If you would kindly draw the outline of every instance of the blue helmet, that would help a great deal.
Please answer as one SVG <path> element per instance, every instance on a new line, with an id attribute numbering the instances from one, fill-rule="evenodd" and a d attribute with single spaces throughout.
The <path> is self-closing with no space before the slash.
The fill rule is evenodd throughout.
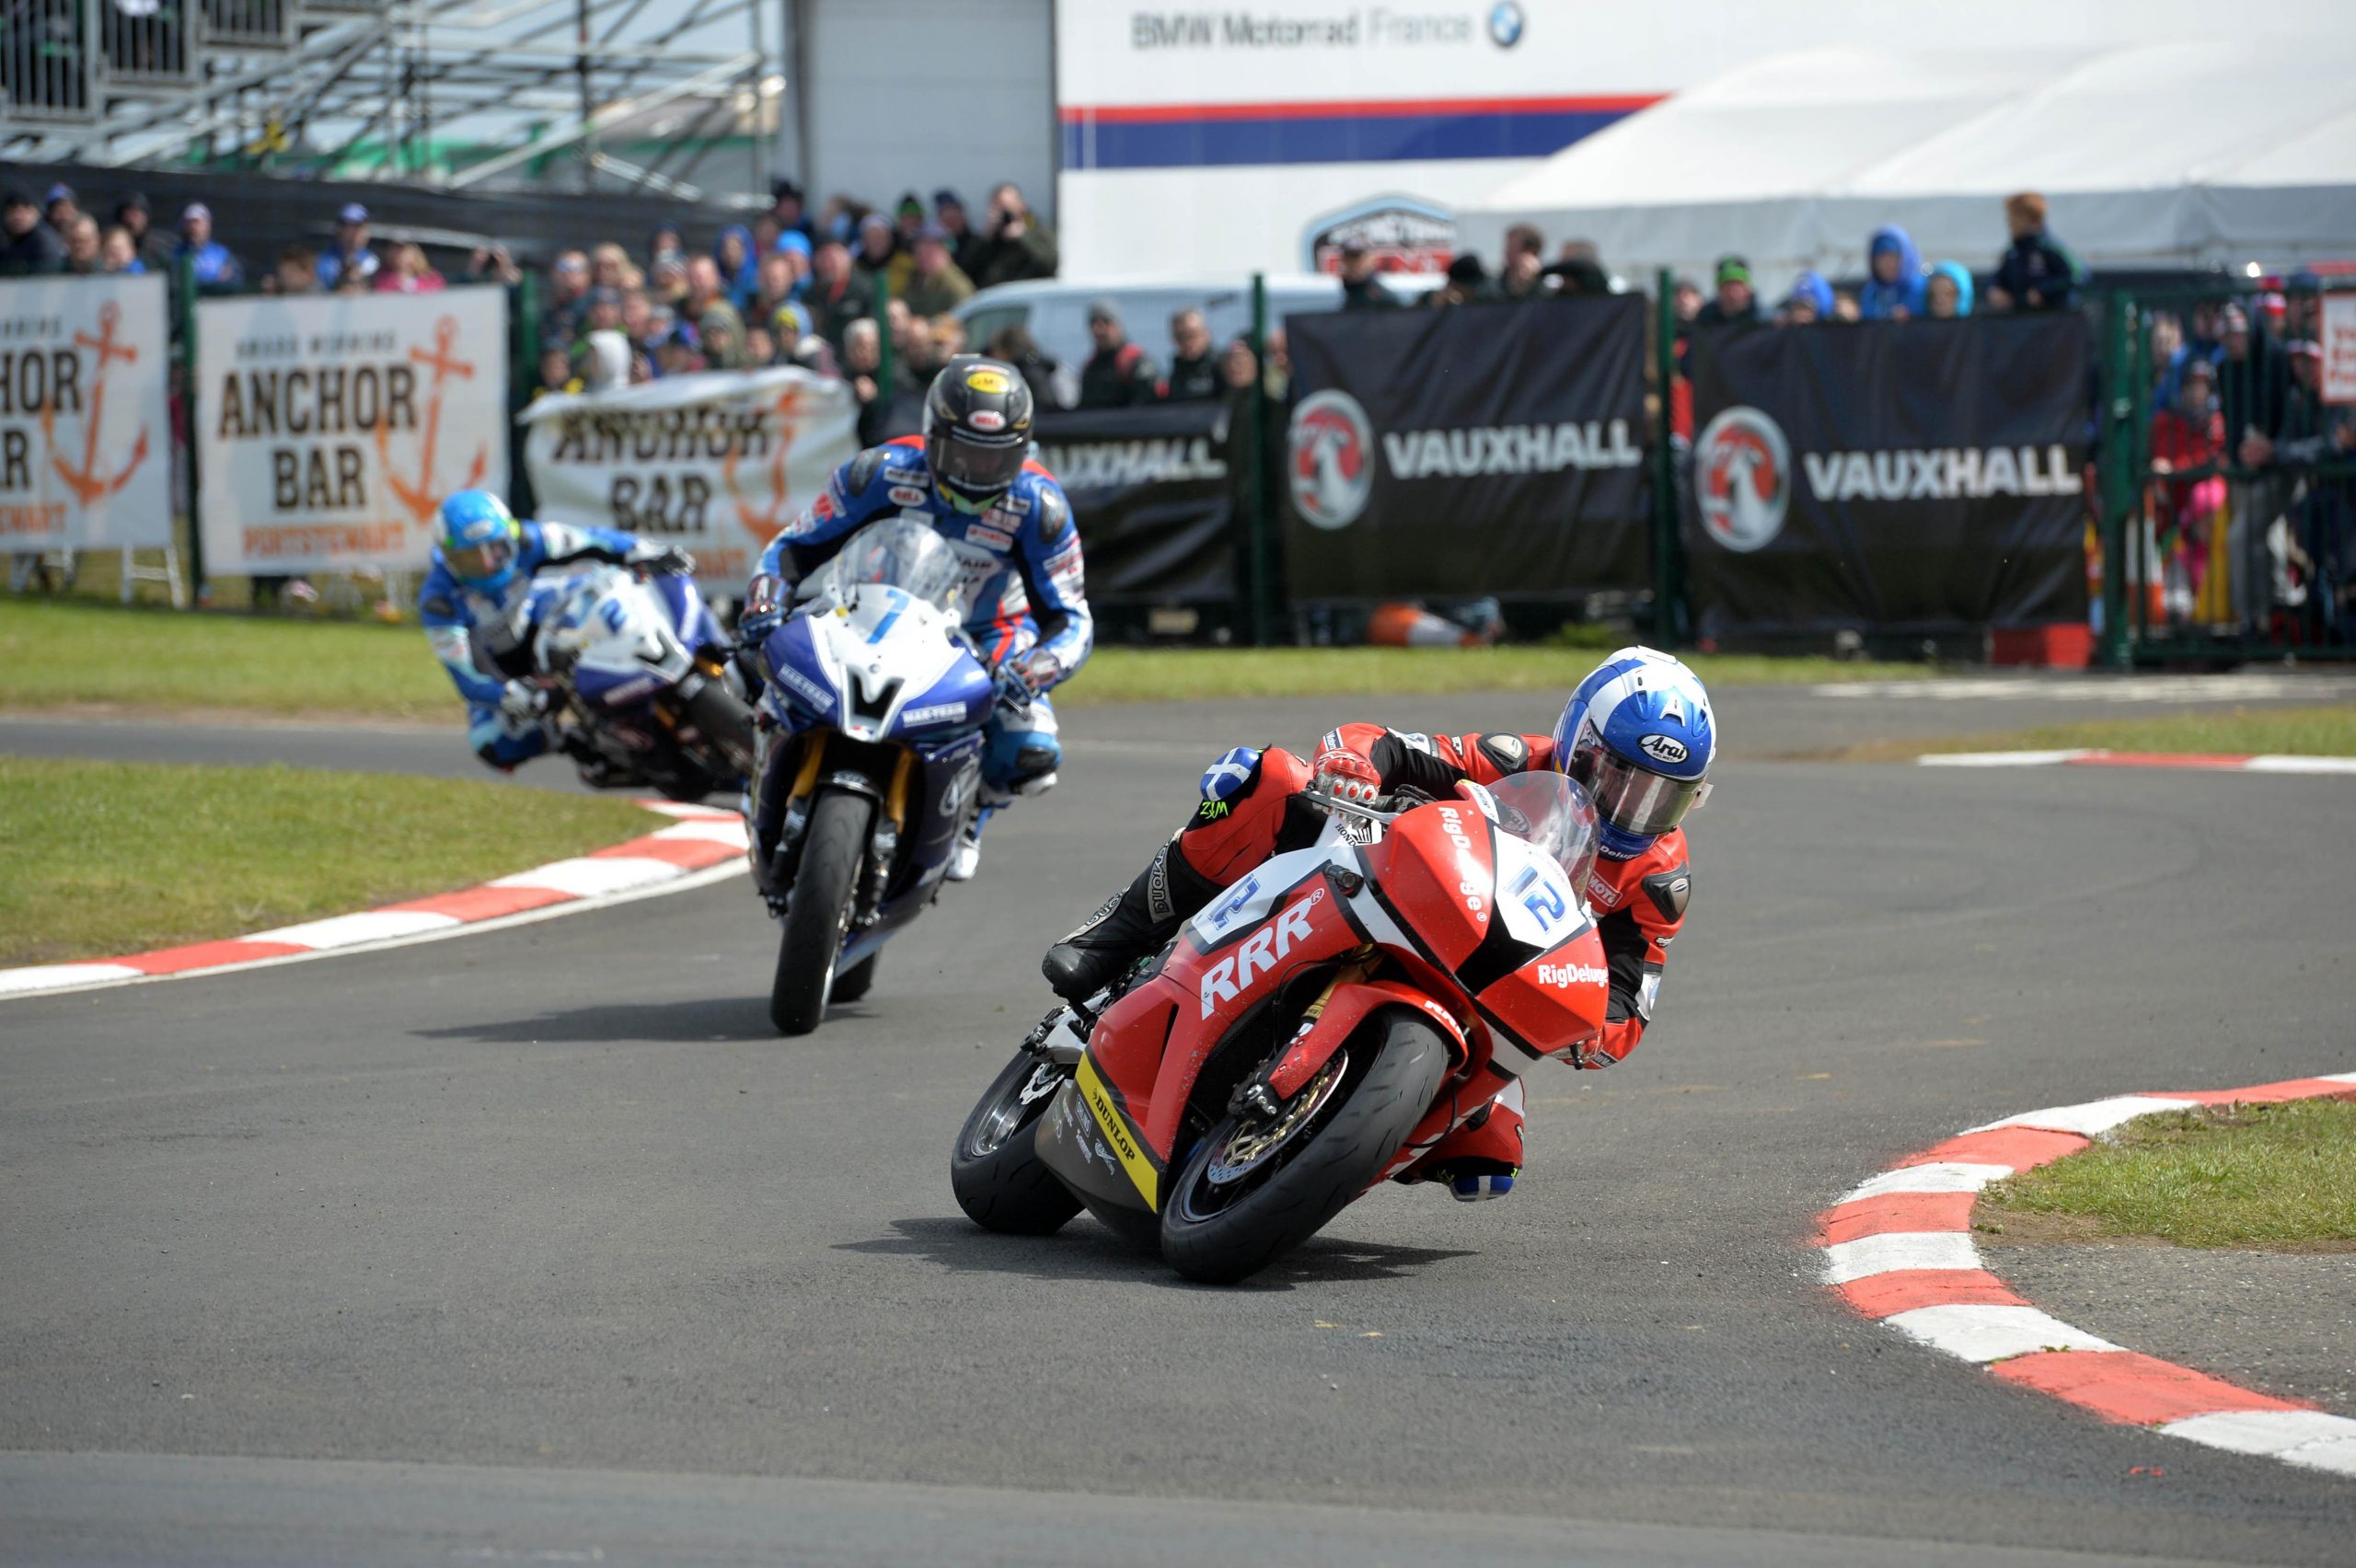
<path id="1" fill-rule="evenodd" d="M 1610 858 L 1626 859 L 1640 855 L 1708 794 L 1705 777 L 1715 752 L 1715 721 L 1706 691 L 1695 674 L 1670 654 L 1634 646 L 1613 653 L 1581 683 L 1565 707 L 1553 734 L 1555 765 L 1587 789 L 1600 817 L 1600 849 Z"/>
<path id="2" fill-rule="evenodd" d="M 478 590 L 494 593 L 504 588 L 515 575 L 522 548 L 522 526 L 499 497 L 479 489 L 456 492 L 442 504 L 437 518 L 435 549 L 442 561 L 461 582 Z"/>

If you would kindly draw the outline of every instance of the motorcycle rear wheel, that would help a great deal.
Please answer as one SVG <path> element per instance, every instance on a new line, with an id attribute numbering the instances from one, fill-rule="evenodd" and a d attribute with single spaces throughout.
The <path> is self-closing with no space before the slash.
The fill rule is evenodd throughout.
<path id="1" fill-rule="evenodd" d="M 865 850 L 874 802 L 854 792 L 827 791 L 814 805 L 785 915 L 770 1002 L 771 1021 L 780 1033 L 791 1036 L 807 1033 L 817 1026 L 832 996 L 837 963 L 852 912 L 853 890 Z"/>
<path id="2" fill-rule="evenodd" d="M 1036 1155 L 1036 1135 L 1043 1118 L 1069 1074 L 1026 1050 L 1017 1054 L 980 1098 L 957 1136 L 951 1165 L 952 1186 L 961 1208 L 976 1225 L 1001 1234 L 1045 1235 L 1057 1231 L 1081 1210 L 1081 1203 Z"/>
<path id="3" fill-rule="evenodd" d="M 1375 1181 L 1431 1104 L 1450 1065 L 1449 1045 L 1430 1025 L 1405 1009 L 1387 1009 L 1366 1020 L 1341 1047 L 1335 1080 L 1311 1079 L 1286 1108 L 1299 1123 L 1288 1127 L 1285 1114 L 1265 1124 L 1230 1114 L 1203 1136 L 1163 1197 L 1161 1229 L 1161 1254 L 1181 1275 L 1202 1283 L 1229 1284 L 1249 1277 L 1312 1235 Z M 1222 1160 L 1233 1173 L 1220 1180 Z"/>

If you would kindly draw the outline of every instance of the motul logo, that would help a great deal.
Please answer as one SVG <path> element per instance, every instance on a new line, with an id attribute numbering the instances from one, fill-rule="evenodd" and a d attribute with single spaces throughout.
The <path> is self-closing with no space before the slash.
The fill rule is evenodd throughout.
<path id="1" fill-rule="evenodd" d="M 1285 957 L 1295 943 L 1311 936 L 1310 909 L 1323 894 L 1322 888 L 1313 891 L 1309 897 L 1288 906 L 1271 926 L 1263 928 L 1242 941 L 1237 951 L 1212 966 L 1204 975 L 1200 987 L 1201 1017 L 1208 1020 L 1220 1001 L 1233 1001 L 1261 974 Z"/>
<path id="2" fill-rule="evenodd" d="M 1561 470 L 1637 467 L 1642 455 L 1631 442 L 1625 420 L 1496 427 L 1385 432 L 1380 442 L 1391 474 L 1400 478 L 1553 472 Z"/>
<path id="3" fill-rule="evenodd" d="M 1821 502 L 1982 498 L 1997 495 L 2054 496 L 2080 494 L 2084 486 L 2064 447 L 2059 444 L 2043 447 L 1805 453 L 1801 457 L 1812 492 Z"/>
<path id="4" fill-rule="evenodd" d="M 1536 974 L 1540 984 L 1565 987 L 1575 985 L 1608 983 L 1609 972 L 1603 968 L 1587 965 L 1550 965 L 1542 963 L 1537 966 Z"/>

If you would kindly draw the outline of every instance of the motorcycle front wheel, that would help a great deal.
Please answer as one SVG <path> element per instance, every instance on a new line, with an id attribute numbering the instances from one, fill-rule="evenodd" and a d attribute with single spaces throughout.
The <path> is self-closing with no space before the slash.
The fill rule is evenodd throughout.
<path id="1" fill-rule="evenodd" d="M 1450 1065 L 1449 1045 L 1430 1025 L 1405 1009 L 1385 1009 L 1362 1023 L 1329 1062 L 1271 1118 L 1250 1113 L 1224 1117 L 1201 1139 L 1163 1197 L 1161 1228 L 1161 1254 L 1181 1275 L 1204 1283 L 1230 1284 L 1254 1274 L 1312 1235 L 1378 1178 L 1433 1101 Z"/>
<path id="2" fill-rule="evenodd" d="M 867 844 L 873 802 L 860 794 L 829 790 L 819 797 L 813 809 L 783 922 L 770 1004 L 771 1021 L 780 1033 L 791 1036 L 807 1033 L 818 1025 L 832 995 L 836 966 L 851 917 L 853 892 Z"/>
<path id="3" fill-rule="evenodd" d="M 1045 1235 L 1059 1229 L 1080 1211 L 1081 1203 L 1036 1155 L 1036 1136 L 1040 1123 L 1070 1073 L 1044 1057 L 1020 1051 L 987 1089 L 959 1132 L 953 1152 L 951 1178 L 959 1206 L 977 1226 L 1002 1234 Z"/>

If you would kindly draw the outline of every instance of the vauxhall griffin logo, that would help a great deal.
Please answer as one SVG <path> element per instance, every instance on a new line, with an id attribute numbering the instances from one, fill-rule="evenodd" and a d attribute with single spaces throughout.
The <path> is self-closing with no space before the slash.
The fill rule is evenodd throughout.
<path id="1" fill-rule="evenodd" d="M 1781 428 L 1762 411 L 1738 405 L 1723 410 L 1703 429 L 1694 451 L 1695 486 L 1703 522 L 1709 535 L 1727 548 L 1746 553 L 1761 549 L 1781 531 L 1789 503 L 1792 476 L 1789 448 Z"/>
<path id="2" fill-rule="evenodd" d="M 1333 530 L 1345 527 L 1359 516 L 1369 502 L 1373 478 L 1371 427 L 1364 409 L 1353 396 L 1337 389 L 1326 389 L 1305 398 L 1292 416 L 1289 437 L 1288 481 L 1295 506 L 1304 521 L 1320 529 Z"/>

